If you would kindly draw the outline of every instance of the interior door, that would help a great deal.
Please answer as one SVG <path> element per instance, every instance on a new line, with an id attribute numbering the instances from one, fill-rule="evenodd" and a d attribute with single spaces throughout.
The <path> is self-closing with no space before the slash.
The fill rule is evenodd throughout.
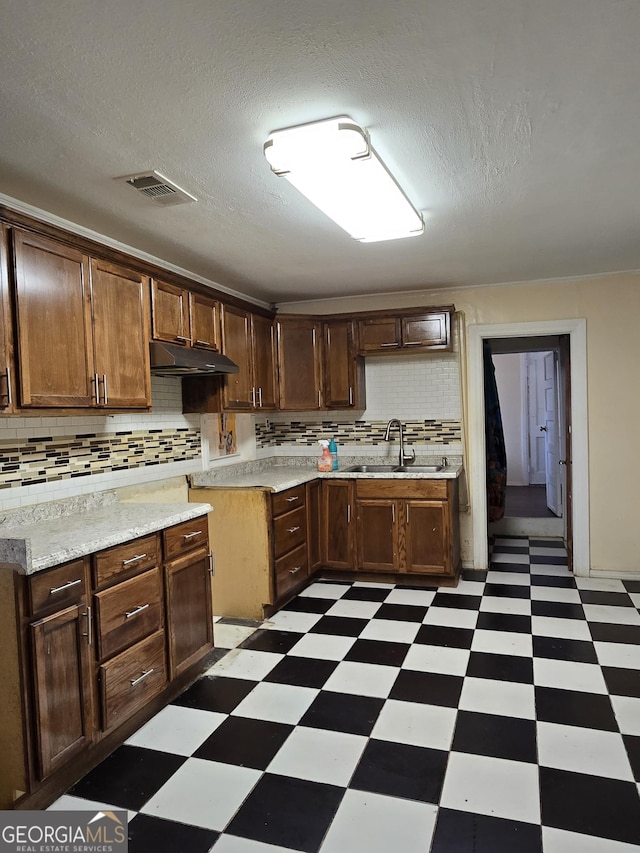
<path id="1" fill-rule="evenodd" d="M 562 513 L 560 482 L 558 459 L 558 427 L 557 404 L 557 354 L 551 351 L 544 354 L 543 386 L 545 411 L 544 416 L 545 461 L 546 465 L 546 497 L 547 507 L 556 515 L 560 517 Z"/>
<path id="2" fill-rule="evenodd" d="M 544 358 L 541 352 L 528 353 L 527 362 L 528 419 L 529 449 L 529 484 L 546 484 L 546 471 L 544 425 L 545 410 L 544 393 Z"/>
<path id="3" fill-rule="evenodd" d="M 561 441 L 562 451 L 565 457 L 557 461 L 564 469 L 564 506 L 565 528 L 565 546 L 567 551 L 569 571 L 573 569 L 572 540 L 572 466 L 571 443 L 571 424 L 572 420 L 571 403 L 570 335 L 561 335 L 559 339 L 560 347 L 559 351 L 561 407 L 563 415 L 563 435 Z"/>

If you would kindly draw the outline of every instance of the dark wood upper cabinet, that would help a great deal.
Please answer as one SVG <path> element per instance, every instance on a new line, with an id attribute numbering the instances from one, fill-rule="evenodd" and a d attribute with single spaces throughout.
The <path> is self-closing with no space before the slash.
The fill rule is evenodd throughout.
<path id="1" fill-rule="evenodd" d="M 452 350 L 451 331 L 451 317 L 453 305 L 442 309 L 436 309 L 417 312 L 389 312 L 389 316 L 361 317 L 358 322 L 358 328 L 360 345 L 358 350 L 363 354 L 377 354 L 414 351 L 448 351 Z"/>
<path id="2" fill-rule="evenodd" d="M 148 278 L 127 268 L 103 261 L 91 259 L 91 299 L 93 330 L 93 356 L 99 391 L 99 406 L 110 408 L 144 408 L 151 406 L 151 394 L 147 300 Z"/>
<path id="3" fill-rule="evenodd" d="M 223 379 L 222 390 L 222 406 L 224 410 L 233 411 L 251 411 L 254 406 L 254 388 L 252 378 L 251 316 L 249 312 L 232 306 L 224 305 L 222 309 L 222 352 L 239 366 L 239 373 L 226 375 Z"/>
<path id="4" fill-rule="evenodd" d="M 19 404 L 25 407 L 88 407 L 96 404 L 91 336 L 90 279 L 88 255 L 52 240 L 15 229 L 13 233 L 16 320 L 19 372 Z"/>
<path id="5" fill-rule="evenodd" d="M 219 301 L 201 294 L 190 292 L 189 297 L 190 329 L 191 345 L 196 348 L 220 351 L 220 314 L 221 306 Z"/>
<path id="6" fill-rule="evenodd" d="M 269 318 L 253 314 L 251 323 L 252 333 L 252 349 L 254 400 L 256 410 L 276 410 L 278 405 L 277 370 L 276 363 L 275 330 L 273 321 Z"/>
<path id="7" fill-rule="evenodd" d="M 220 303 L 215 299 L 154 278 L 151 283 L 151 300 L 152 336 L 154 340 L 162 340 L 180 345 L 216 351 L 220 350 Z"/>
<path id="8" fill-rule="evenodd" d="M 8 284 L 9 280 L 8 257 L 8 229 L 0 223 L 0 412 L 9 413 L 14 410 L 15 390 L 14 381 L 15 377 L 12 332 L 13 327 Z"/>
<path id="9" fill-rule="evenodd" d="M 279 410 L 305 411 L 323 408 L 322 391 L 322 365 L 320 348 L 321 344 L 321 325 L 318 321 L 288 319 L 277 322 L 277 344 L 279 379 Z"/>
<path id="10" fill-rule="evenodd" d="M 348 320 L 334 320 L 323 324 L 324 328 L 324 407 L 339 409 L 365 409 L 365 400 L 364 359 L 357 354 L 355 338 L 355 322 Z"/>

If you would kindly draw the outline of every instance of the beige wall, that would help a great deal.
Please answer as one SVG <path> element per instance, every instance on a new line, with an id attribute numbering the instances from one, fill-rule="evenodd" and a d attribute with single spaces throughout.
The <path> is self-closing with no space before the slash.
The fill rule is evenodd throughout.
<path id="1" fill-rule="evenodd" d="M 637 491 L 640 479 L 640 448 L 638 442 L 640 418 L 640 273 L 621 273 L 589 278 L 413 293 L 288 304 L 280 309 L 300 313 L 325 313 L 453 303 L 458 311 L 464 312 L 466 325 L 510 323 L 585 318 L 587 326 L 587 362 L 591 571 L 640 572 L 640 529 Z"/>

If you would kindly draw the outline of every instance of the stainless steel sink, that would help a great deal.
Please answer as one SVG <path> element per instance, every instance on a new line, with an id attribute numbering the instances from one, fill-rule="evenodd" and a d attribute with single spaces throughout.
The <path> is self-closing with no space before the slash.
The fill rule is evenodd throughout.
<path id="1" fill-rule="evenodd" d="M 443 470 L 444 466 L 440 465 L 428 465 L 424 466 L 416 465 L 407 465 L 405 466 L 396 466 L 392 471 L 399 473 L 436 473 Z"/>
<path id="2" fill-rule="evenodd" d="M 397 468 L 397 466 L 380 464 L 363 464 L 361 465 L 357 465 L 351 466 L 345 469 L 345 472 L 362 473 L 389 473 L 394 472 Z"/>

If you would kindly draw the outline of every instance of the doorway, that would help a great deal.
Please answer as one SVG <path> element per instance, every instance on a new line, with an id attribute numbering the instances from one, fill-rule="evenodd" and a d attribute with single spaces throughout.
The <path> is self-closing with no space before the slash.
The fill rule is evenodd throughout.
<path id="1" fill-rule="evenodd" d="M 566 480 L 564 473 L 566 406 L 561 378 L 560 337 L 539 336 L 530 338 L 501 338 L 488 341 L 494 368 L 503 426 L 507 460 L 504 517 L 499 521 L 489 523 L 489 535 L 520 535 L 567 538 L 565 507 Z"/>
<path id="2" fill-rule="evenodd" d="M 567 386 L 567 411 L 572 412 L 572 424 L 568 424 L 570 454 L 567 460 L 572 487 L 567 490 L 565 504 L 565 524 L 568 531 L 567 545 L 573 556 L 573 572 L 578 575 L 589 575 L 589 520 L 586 355 L 586 320 L 571 320 L 470 326 L 468 330 L 468 366 L 469 458 L 466 463 L 472 511 L 474 568 L 487 570 L 489 561 L 486 484 L 485 412 L 482 349 L 485 340 L 509 340 L 512 347 L 518 339 L 535 338 L 538 344 L 542 345 L 540 338 L 567 336 L 571 368 L 571 382 Z"/>

